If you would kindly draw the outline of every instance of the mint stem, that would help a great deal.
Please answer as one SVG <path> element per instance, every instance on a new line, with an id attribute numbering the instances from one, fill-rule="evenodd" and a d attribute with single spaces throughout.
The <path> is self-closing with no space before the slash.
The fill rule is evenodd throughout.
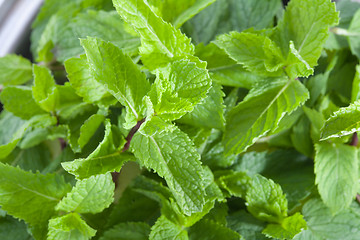
<path id="1" fill-rule="evenodd" d="M 351 146 L 357 146 L 358 144 L 358 140 L 359 142 L 358 137 L 356 132 L 355 132 L 352 137 L 352 139 L 350 143 Z"/>

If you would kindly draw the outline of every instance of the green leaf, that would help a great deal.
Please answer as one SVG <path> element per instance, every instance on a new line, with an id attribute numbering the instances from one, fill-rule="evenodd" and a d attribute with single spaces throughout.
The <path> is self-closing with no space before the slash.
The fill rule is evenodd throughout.
<path id="1" fill-rule="evenodd" d="M 149 237 L 150 231 L 150 227 L 148 224 L 140 222 L 128 222 L 126 223 L 121 223 L 106 231 L 100 239 L 101 240 L 147 240 Z"/>
<path id="2" fill-rule="evenodd" d="M 79 59 L 75 57 L 69 59 L 64 62 L 65 68 L 68 75 L 67 76 L 71 84 L 71 85 L 79 96 L 83 97 L 84 101 L 90 103 L 101 101 L 104 98 L 111 96 L 103 85 L 96 81 L 91 74 L 91 71 L 87 60 L 86 55 L 81 55 Z"/>
<path id="3" fill-rule="evenodd" d="M 152 6 L 155 13 L 159 15 L 164 21 L 171 23 L 176 28 L 180 27 L 188 20 L 205 8 L 216 1 L 214 0 L 199 0 L 201 1 L 193 0 L 182 0 L 178 1 L 174 0 L 170 0 L 159 2 L 155 0 L 150 0 L 152 1 L 148 1 Z"/>
<path id="4" fill-rule="evenodd" d="M 104 174 L 113 171 L 119 171 L 124 163 L 128 161 L 133 161 L 135 160 L 133 155 L 128 153 L 122 153 L 119 147 L 124 144 L 123 140 L 118 139 L 117 129 L 111 125 L 110 121 L 106 121 L 105 135 L 103 140 L 94 151 L 87 158 L 83 158 L 77 159 L 71 162 L 66 162 L 62 163 L 62 166 L 65 170 L 74 175 L 79 179 L 87 178 L 93 175 L 100 174 Z"/>
<path id="5" fill-rule="evenodd" d="M 54 112 L 54 111 L 57 106 L 59 102 L 59 94 L 56 87 L 55 81 L 51 74 L 51 73 L 47 68 L 39 66 L 34 64 L 33 67 L 34 81 L 34 85 L 32 89 L 33 96 L 35 100 L 39 105 L 41 108 L 48 112 Z"/>
<path id="6" fill-rule="evenodd" d="M 105 118 L 103 115 L 98 114 L 94 114 L 86 120 L 80 129 L 80 135 L 78 139 L 78 143 L 81 149 L 89 142 L 91 138 L 102 123 L 104 122 Z"/>
<path id="7" fill-rule="evenodd" d="M 91 69 L 92 74 L 96 80 L 98 82 L 104 86 L 121 104 L 127 107 L 127 118 L 134 126 L 137 120 L 141 120 L 143 117 L 144 107 L 141 101 L 151 87 L 145 76 L 132 61 L 131 58 L 126 55 L 118 48 L 113 44 L 94 38 L 81 39 L 81 43 L 85 50 Z"/>
<path id="8" fill-rule="evenodd" d="M 169 220 L 164 216 L 161 216 L 152 227 L 150 233 L 149 240 L 170 240 L 174 239 L 181 240 L 189 240 L 188 236 L 187 231 L 180 226 L 174 223 Z"/>
<path id="9" fill-rule="evenodd" d="M 353 17 L 353 18 L 348 29 L 348 40 L 350 48 L 352 53 L 359 58 L 360 58 L 360 43 L 358 39 L 358 38 L 360 35 L 360 23 L 359 25 L 360 19 L 360 11 L 358 10 L 357 10 Z"/>
<path id="10" fill-rule="evenodd" d="M 86 224 L 86 222 L 76 213 L 69 213 L 67 215 L 51 219 L 48 226 L 49 230 L 47 239 L 51 240 L 74 239 L 83 240 L 87 240 L 91 238 L 96 235 L 96 231 Z"/>
<path id="11" fill-rule="evenodd" d="M 195 106 L 193 111 L 183 116 L 179 121 L 179 122 L 200 127 L 209 128 L 216 128 L 222 130 L 224 127 L 224 109 L 223 100 L 224 94 L 221 89 L 221 85 L 217 84 L 213 84 L 209 91 L 208 95 L 203 101 Z"/>
<path id="12" fill-rule="evenodd" d="M 280 224 L 270 224 L 261 232 L 264 234 L 268 237 L 270 238 L 283 239 L 293 239 L 295 235 L 299 233 L 303 230 L 307 228 L 306 222 L 303 218 L 303 216 L 299 213 L 295 213 L 295 214 L 284 219 L 282 223 Z"/>
<path id="13" fill-rule="evenodd" d="M 97 175 L 83 180 L 79 180 L 70 192 L 60 201 L 56 207 L 56 210 L 66 211 L 67 212 L 90 213 L 97 213 L 102 211 L 106 208 L 113 202 L 113 198 L 115 186 L 112 180 L 111 174 L 109 173 L 107 174 Z"/>
<path id="14" fill-rule="evenodd" d="M 232 171 L 228 173 L 220 177 L 219 176 L 218 182 L 219 186 L 227 190 L 230 194 L 230 195 L 242 198 L 245 198 L 247 188 L 251 181 L 251 178 L 244 172 L 234 172 Z"/>
<path id="15" fill-rule="evenodd" d="M 360 110 L 359 112 L 360 101 L 357 101 L 347 107 L 341 108 L 337 111 L 333 113 L 331 117 L 326 120 L 325 124 L 321 130 L 321 140 L 325 140 L 330 138 L 346 136 L 360 130 L 360 121 L 359 123 Z"/>
<path id="16" fill-rule="evenodd" d="M 190 215 L 196 212 L 201 212 L 205 203 L 205 194 L 203 172 L 200 161 L 200 156 L 194 147 L 193 144 L 186 134 L 182 132 L 175 126 L 165 122 L 158 117 L 154 117 L 149 121 L 143 124 L 133 138 L 130 146 L 135 155 L 143 165 L 156 171 L 160 177 L 164 177 L 179 206 L 186 215 Z"/>
<path id="17" fill-rule="evenodd" d="M 293 41 L 290 41 L 289 54 L 288 52 L 287 63 L 285 70 L 285 71 L 287 75 L 290 79 L 295 79 L 298 77 L 307 77 L 312 74 L 313 74 L 314 70 L 313 69 L 302 57 L 297 49 L 296 49 Z"/>
<path id="18" fill-rule="evenodd" d="M 197 223 L 189 229 L 189 239 L 192 240 L 206 240 L 204 239 L 210 240 L 225 239 L 234 240 L 238 240 L 243 239 L 241 235 L 240 235 L 236 232 L 222 225 L 211 220 L 204 219 Z"/>
<path id="19" fill-rule="evenodd" d="M 179 118 L 188 112 L 192 112 L 196 104 L 197 104 L 206 98 L 206 94 L 211 86 L 211 81 L 207 71 L 205 69 L 199 68 L 193 63 L 188 60 L 181 60 L 168 64 L 166 68 L 157 69 L 157 77 L 153 85 L 149 94 L 154 107 L 155 114 L 166 120 L 174 120 Z"/>
<path id="20" fill-rule="evenodd" d="M 358 187 L 358 168 L 357 151 L 356 147 L 340 144 L 323 142 L 315 145 L 316 150 L 315 161 L 315 166 L 316 182 L 320 195 L 324 202 L 331 210 L 334 214 L 349 207 L 356 194 Z"/>
<path id="21" fill-rule="evenodd" d="M 303 115 L 292 129 L 291 132 L 290 136 L 291 138 L 291 142 L 295 149 L 301 153 L 309 157 L 313 156 L 314 149 L 312 140 L 310 134 L 311 125 L 310 121 L 307 117 Z"/>
<path id="22" fill-rule="evenodd" d="M 22 221 L 19 221 L 15 219 L 10 216 L 7 216 L 0 219 L 0 238 L 3 240 L 28 240 L 32 239 L 27 230 L 26 224 Z"/>
<path id="23" fill-rule="evenodd" d="M 287 56 L 291 50 L 289 46 L 289 42 L 292 41 L 294 45 L 293 46 L 304 61 L 312 68 L 317 65 L 317 61 L 320 56 L 323 46 L 328 36 L 328 31 L 329 27 L 337 24 L 339 20 L 338 15 L 335 8 L 335 4 L 329 0 L 293 0 L 288 3 L 283 19 L 278 23 L 277 30 L 272 37 L 279 46 L 280 46 L 284 56 Z M 299 19 L 302 19 L 302 24 L 299 24 Z"/>
<path id="24" fill-rule="evenodd" d="M 150 70 L 166 65 L 173 60 L 186 57 L 190 57 L 194 52 L 194 46 L 190 43 L 190 39 L 185 36 L 180 30 L 174 28 L 171 24 L 167 23 L 155 14 L 147 3 L 142 0 L 114 0 L 113 2 L 116 9 L 122 18 L 134 28 L 139 34 L 141 38 L 141 42 L 140 53 L 142 61 Z"/>
<path id="25" fill-rule="evenodd" d="M 285 113 L 289 114 L 304 103 L 308 99 L 309 94 L 306 88 L 298 81 L 289 80 L 285 82 L 282 78 L 275 81 L 264 81 L 252 90 L 246 98 L 238 105 L 229 112 L 226 121 L 227 122 L 225 132 L 224 140 L 225 154 L 240 153 L 244 151 L 258 139 L 268 133 L 276 129 L 279 122 L 284 117 Z"/>
<path id="26" fill-rule="evenodd" d="M 280 48 L 268 37 L 248 32 L 244 32 L 240 33 L 236 32 L 232 32 L 229 34 L 222 35 L 217 38 L 216 44 L 221 48 L 233 59 L 239 64 L 244 65 L 247 70 L 261 74 L 269 75 L 268 72 L 275 72 L 274 75 L 281 75 L 281 70 L 279 70 L 284 64 L 284 60 Z"/>
<path id="27" fill-rule="evenodd" d="M 17 55 L 10 54 L 8 55 L 0 58 L 0 76 L 2 76 L 0 82 L 0 84 L 5 85 L 19 85 L 27 82 L 32 79 L 32 71 L 31 62 L 28 60 L 22 57 Z"/>
<path id="28" fill-rule="evenodd" d="M 348 209 L 344 210 L 337 214 L 333 215 L 330 209 L 319 199 L 314 198 L 308 201 L 304 206 L 302 211 L 308 225 L 308 230 L 304 231 L 293 239 L 302 240 L 306 240 L 313 239 L 317 240 L 322 239 L 336 240 L 341 239 L 347 240 L 358 239 L 360 236 L 359 223 L 360 225 L 360 212 L 358 207 L 355 203 Z"/>
<path id="29" fill-rule="evenodd" d="M 29 119 L 35 115 L 47 113 L 39 107 L 33 98 L 31 89 L 29 87 L 21 86 L 12 86 L 4 88 L 1 92 L 0 99 L 6 110 L 21 118 L 25 119 Z"/>
<path id="30" fill-rule="evenodd" d="M 360 99 L 360 65 L 357 65 L 356 68 L 356 72 L 353 81 L 352 89 L 351 100 L 352 103 Z"/>
<path id="31" fill-rule="evenodd" d="M 22 219 L 31 225 L 42 224 L 46 224 L 49 218 L 55 214 L 55 206 L 60 200 L 71 188 L 69 185 L 64 182 L 63 178 L 58 175 L 43 175 L 39 173 L 35 174 L 21 170 L 21 169 L 0 163 L 0 196 L 1 194 L 0 203 L 1 207 L 14 217 Z M 26 201 L 26 208 L 23 207 Z"/>
<path id="32" fill-rule="evenodd" d="M 280 185 L 276 184 L 270 179 L 268 179 L 260 175 L 255 175 L 253 178 L 252 183 L 248 190 L 246 194 L 246 203 L 248 211 L 255 217 L 262 221 L 266 221 L 276 223 L 281 223 L 287 216 L 287 209 L 288 205 L 287 200 L 281 189 Z"/>

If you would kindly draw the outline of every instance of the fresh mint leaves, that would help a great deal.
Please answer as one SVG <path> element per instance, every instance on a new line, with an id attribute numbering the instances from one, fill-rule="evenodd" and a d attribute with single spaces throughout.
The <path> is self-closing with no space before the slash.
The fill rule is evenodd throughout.
<path id="1" fill-rule="evenodd" d="M 54 239 L 148 239 L 152 240 L 175 239 L 187 240 L 230 239 L 360 239 L 359 182 L 359 147 L 357 133 L 360 129 L 360 116 L 359 19 L 360 3 L 348 0 L 291 0 L 285 8 L 281 0 L 68 0 L 64 1 L 46 0 L 33 24 L 31 37 L 34 62 L 13 54 L 0 58 L 0 99 L 3 109 L 0 115 L 0 230 L 1 239 Z"/>

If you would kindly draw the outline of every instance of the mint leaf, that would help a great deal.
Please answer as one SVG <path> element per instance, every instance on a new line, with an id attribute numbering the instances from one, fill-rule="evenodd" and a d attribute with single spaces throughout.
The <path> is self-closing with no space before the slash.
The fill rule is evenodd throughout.
<path id="1" fill-rule="evenodd" d="M 54 112 L 54 111 L 58 104 L 59 100 L 59 94 L 57 90 L 54 78 L 51 75 L 50 71 L 44 67 L 33 65 L 34 82 L 34 86 L 32 88 L 33 96 L 35 100 L 39 105 L 41 108 L 48 112 Z"/>
<path id="2" fill-rule="evenodd" d="M 138 32 L 141 38 L 141 42 L 140 53 L 143 63 L 152 70 L 161 66 L 163 66 L 175 59 L 190 57 L 194 52 L 194 48 L 190 41 L 190 39 L 183 35 L 180 30 L 174 28 L 171 24 L 167 23 L 155 14 L 147 3 L 142 0 L 114 0 L 113 2 L 116 9 L 120 16 Z"/>
<path id="3" fill-rule="evenodd" d="M 238 63 L 243 65 L 250 71 L 262 74 L 268 75 L 267 72 L 275 72 L 275 75 L 281 75 L 281 72 L 277 73 L 278 70 L 283 66 L 284 66 L 284 62 L 280 48 L 268 37 L 248 32 L 244 32 L 240 33 L 236 32 L 231 32 L 230 34 L 222 35 L 218 37 L 216 43 L 220 48 L 224 49 L 227 54 Z"/>
<path id="4" fill-rule="evenodd" d="M 150 227 L 148 224 L 140 222 L 130 222 L 126 223 L 121 223 L 106 231 L 100 239 L 101 240 L 130 240 L 128 239 L 135 240 L 147 240 L 149 236 L 150 232 Z"/>
<path id="5" fill-rule="evenodd" d="M 21 118 L 25 119 L 29 119 L 35 115 L 47 113 L 39 107 L 33 98 L 32 92 L 29 87 L 21 86 L 14 87 L 14 86 L 4 88 L 1 92 L 0 99 L 6 110 Z"/>
<path id="6" fill-rule="evenodd" d="M 113 198 L 114 192 L 115 187 L 110 173 L 107 174 L 92 176 L 89 178 L 83 180 L 79 180 L 70 192 L 60 201 L 56 207 L 56 210 L 60 210 L 68 212 L 89 213 L 97 213 L 102 211 L 106 208 L 113 202 Z"/>
<path id="7" fill-rule="evenodd" d="M 351 100 L 352 103 L 360 99 L 360 65 L 357 65 L 356 68 L 356 72 L 353 81 L 352 89 Z"/>
<path id="8" fill-rule="evenodd" d="M 206 96 L 207 92 L 211 86 L 211 81 L 209 77 L 208 72 L 204 69 L 197 67 L 196 64 L 186 60 L 178 60 L 180 61 L 175 61 L 169 64 L 165 67 L 157 70 L 157 77 L 153 85 L 149 94 L 154 107 L 155 114 L 166 120 L 174 120 L 179 118 L 188 112 L 193 112 L 195 105 L 202 101 Z"/>
<path id="9" fill-rule="evenodd" d="M 28 240 L 32 239 L 27 230 L 26 224 L 22 221 L 19 221 L 15 219 L 10 216 L 5 216 L 0 219 L 0 235 L 1 239 L 6 240 Z"/>
<path id="10" fill-rule="evenodd" d="M 98 114 L 94 114 L 86 120 L 80 129 L 80 137 L 79 135 L 78 142 L 79 146 L 81 149 L 89 142 L 91 138 L 95 133 L 99 126 L 104 122 L 105 118 L 103 115 Z"/>
<path id="11" fill-rule="evenodd" d="M 276 32 L 272 37 L 281 48 L 284 56 L 287 56 L 291 50 L 288 42 L 293 41 L 294 47 L 303 60 L 308 64 L 310 68 L 316 66 L 322 50 L 322 48 L 328 36 L 328 29 L 329 27 L 337 24 L 339 20 L 335 7 L 335 3 L 333 3 L 329 0 L 293 0 L 289 2 L 282 20 L 278 24 Z M 303 19 L 302 24 L 298 24 L 298 19 Z"/>
<path id="12" fill-rule="evenodd" d="M 93 175 L 100 174 L 104 174 L 113 171 L 119 171 L 124 163 L 128 161 L 133 161 L 135 160 L 133 155 L 128 153 L 122 153 L 119 147 L 125 143 L 120 139 L 118 139 L 117 133 L 117 129 L 108 121 L 106 121 L 105 135 L 103 140 L 93 152 L 86 158 L 80 158 L 75 160 L 71 162 L 63 162 L 62 166 L 65 170 L 74 175 L 79 179 L 87 178 Z"/>
<path id="13" fill-rule="evenodd" d="M 32 79 L 32 71 L 31 62 L 28 60 L 20 56 L 11 54 L 0 58 L 0 74 L 2 77 L 0 81 L 0 84 L 7 85 L 19 85 L 27 82 Z"/>
<path id="14" fill-rule="evenodd" d="M 86 55 L 81 55 L 80 58 L 73 58 L 67 59 L 64 63 L 66 71 L 68 75 L 67 76 L 69 80 L 71 85 L 79 96 L 83 97 L 84 101 L 90 103 L 101 101 L 103 99 L 112 96 L 107 91 L 105 87 L 94 79 L 91 73 L 91 71 L 87 60 Z"/>
<path id="15" fill-rule="evenodd" d="M 212 87 L 210 89 L 207 97 L 200 103 L 195 106 L 193 111 L 183 116 L 179 121 L 179 122 L 188 124 L 200 127 L 211 128 L 224 129 L 224 111 L 223 98 L 224 94 L 221 89 L 221 85 L 213 83 Z"/>
<path id="16" fill-rule="evenodd" d="M 72 239 L 87 240 L 94 236 L 95 236 L 96 231 L 86 224 L 77 213 L 70 213 L 65 216 L 54 218 L 49 221 L 49 227 L 48 225 L 49 230 L 47 239 L 52 240 L 68 239 Z"/>
<path id="17" fill-rule="evenodd" d="M 248 189 L 246 193 L 246 203 L 248 211 L 255 217 L 260 220 L 277 223 L 281 223 L 287 216 L 287 200 L 281 189 L 280 185 L 276 184 L 270 179 L 268 179 L 260 175 L 254 175 L 251 185 Z"/>
<path id="18" fill-rule="evenodd" d="M 58 175 L 43 175 L 39 173 L 34 174 L 34 173 L 24 171 L 18 168 L 1 163 L 0 164 L 0 196 L 1 194 L 0 203 L 1 207 L 13 216 L 24 220 L 31 225 L 46 224 L 48 219 L 55 214 L 55 206 L 67 192 L 71 189 L 69 185 L 64 182 L 63 178 Z M 24 202 L 27 202 L 27 208 L 23 207 Z"/>
<path id="19" fill-rule="evenodd" d="M 299 233 L 303 230 L 307 228 L 306 222 L 303 218 L 303 216 L 299 213 L 295 213 L 295 214 L 284 219 L 282 223 L 280 224 L 270 224 L 261 232 L 264 234 L 268 237 L 270 238 L 283 239 L 293 239 L 294 236 Z"/>
<path id="20" fill-rule="evenodd" d="M 149 82 L 147 81 L 145 76 L 132 61 L 131 58 L 126 55 L 118 48 L 112 44 L 95 38 L 81 39 L 81 43 L 85 50 L 91 69 L 92 74 L 96 80 L 101 84 L 123 105 L 127 107 L 127 118 L 134 126 L 137 120 L 141 120 L 143 117 L 143 107 L 142 100 L 150 88 Z"/>
<path id="21" fill-rule="evenodd" d="M 358 9 L 354 15 L 352 20 L 349 26 L 348 31 L 348 39 L 351 52 L 359 58 L 360 58 L 360 45 L 357 37 L 360 33 L 360 26 L 359 22 L 360 18 L 360 12 Z"/>
<path id="22" fill-rule="evenodd" d="M 160 177 L 164 177 L 179 206 L 186 215 L 201 211 L 205 203 L 205 195 L 204 182 L 200 160 L 200 156 L 197 152 L 188 136 L 173 125 L 166 123 L 158 117 L 154 117 L 149 121 L 143 124 L 133 138 L 130 146 L 135 155 L 143 165 L 156 171 Z"/>
<path id="23" fill-rule="evenodd" d="M 326 120 L 325 124 L 321 130 L 321 140 L 325 140 L 330 138 L 346 136 L 360 130 L 360 123 L 358 120 L 360 115 L 360 111 L 357 109 L 360 105 L 360 101 L 357 101 L 347 107 L 341 108 L 337 111 L 333 113 L 331 117 Z"/>
<path id="24" fill-rule="evenodd" d="M 316 182 L 320 195 L 324 202 L 331 210 L 334 214 L 349 207 L 356 194 L 358 187 L 358 167 L 357 150 L 355 147 L 341 144 L 323 142 L 315 145 L 316 150 L 315 161 L 315 166 Z"/>
<path id="25" fill-rule="evenodd" d="M 197 223 L 189 229 L 189 239 L 210 239 L 208 240 L 224 239 L 239 240 L 244 238 L 236 232 L 230 229 L 211 220 L 204 219 Z"/>
<path id="26" fill-rule="evenodd" d="M 247 191 L 247 187 L 250 183 L 251 182 L 251 178 L 244 172 L 235 172 L 231 171 L 219 177 L 218 181 L 218 185 L 228 191 L 231 196 L 237 196 L 235 197 L 245 198 L 246 193 Z"/>
<path id="27" fill-rule="evenodd" d="M 298 81 L 278 79 L 275 81 L 263 81 L 259 87 L 255 87 L 243 101 L 229 112 L 226 121 L 227 122 L 224 139 L 225 153 L 229 155 L 233 153 L 237 154 L 243 152 L 259 138 L 267 133 L 276 129 L 279 122 L 284 116 L 285 113 L 290 113 L 303 104 L 308 99 L 309 95 L 307 89 Z"/>
<path id="28" fill-rule="evenodd" d="M 151 240 L 169 240 L 173 239 L 184 240 L 189 240 L 188 235 L 186 230 L 185 230 L 180 226 L 176 224 L 175 224 L 169 220 L 164 216 L 161 216 L 152 227 L 151 230 L 149 238 Z"/>

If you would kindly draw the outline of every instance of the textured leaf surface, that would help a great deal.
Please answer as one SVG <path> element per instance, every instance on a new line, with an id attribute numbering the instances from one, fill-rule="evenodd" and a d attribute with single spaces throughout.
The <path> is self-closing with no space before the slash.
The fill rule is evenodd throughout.
<path id="1" fill-rule="evenodd" d="M 254 216 L 260 220 L 266 221 L 270 222 L 281 223 L 286 216 L 287 218 L 287 200 L 281 189 L 280 185 L 274 183 L 271 179 L 267 179 L 260 175 L 254 175 L 252 183 L 248 190 L 246 194 L 246 202 L 248 211 Z"/>
<path id="2" fill-rule="evenodd" d="M 109 206 L 113 202 L 113 198 L 115 186 L 112 180 L 111 174 L 109 173 L 107 174 L 97 175 L 83 180 L 79 180 L 76 184 L 74 188 L 62 199 L 56 207 L 56 209 L 68 212 L 89 213 L 96 213 L 100 212 Z"/>
<path id="3" fill-rule="evenodd" d="M 76 213 L 70 213 L 65 216 L 54 218 L 49 221 L 49 227 L 48 225 L 49 230 L 47 239 L 52 240 L 72 239 L 83 240 L 87 240 L 94 236 L 95 236 L 96 231 L 86 224 L 86 222 Z"/>
<path id="4" fill-rule="evenodd" d="M 270 238 L 281 239 L 293 239 L 294 236 L 299 233 L 303 230 L 307 228 L 306 222 L 303 218 L 303 216 L 299 213 L 295 213 L 295 214 L 284 219 L 282 223 L 280 224 L 270 224 L 262 231 L 266 236 Z"/>
<path id="5" fill-rule="evenodd" d="M 33 96 L 36 102 L 38 103 L 41 108 L 48 112 L 53 112 L 57 106 L 59 101 L 59 95 L 56 87 L 54 78 L 52 76 L 50 71 L 44 67 L 33 65 L 34 82 L 34 86 L 32 88 Z"/>
<path id="6" fill-rule="evenodd" d="M 217 38 L 216 44 L 221 48 L 224 49 L 227 54 L 238 63 L 244 65 L 248 70 L 262 74 L 269 72 L 276 72 L 283 66 L 284 62 L 280 48 L 269 38 L 265 36 L 259 35 L 252 33 L 245 32 L 241 33 L 236 32 L 232 32 L 229 34 L 222 35 Z M 274 73 L 277 75 L 281 75 L 281 71 L 278 73 Z"/>
<path id="7" fill-rule="evenodd" d="M 233 196 L 239 197 L 241 198 L 245 198 L 247 188 L 251 181 L 251 178 L 244 172 L 234 172 L 232 171 L 222 176 L 218 179 L 218 183 L 221 187 L 225 189 Z"/>
<path id="8" fill-rule="evenodd" d="M 360 101 L 357 101 L 347 107 L 341 108 L 337 111 L 333 113 L 331 117 L 326 120 L 325 124 L 321 130 L 321 140 L 326 140 L 326 139 L 348 135 L 360 130 Z"/>
<path id="9" fill-rule="evenodd" d="M 151 240 L 170 240 L 174 239 L 181 240 L 189 240 L 188 236 L 187 231 L 180 226 L 172 222 L 165 217 L 166 216 L 161 216 L 152 227 L 151 230 L 149 238 Z"/>
<path id="10" fill-rule="evenodd" d="M 238 240 L 243 239 L 241 235 L 240 235 L 236 232 L 228 228 L 227 227 L 215 222 L 214 221 L 205 219 L 197 223 L 189 229 L 189 238 L 190 240 L 203 239 L 214 240 L 221 239 Z"/>
<path id="11" fill-rule="evenodd" d="M 194 48 L 190 41 L 180 30 L 176 29 L 170 24 L 165 22 L 153 12 L 148 3 L 141 0 L 114 0 L 113 2 L 116 9 L 122 18 L 128 23 L 139 33 L 141 40 L 140 54 L 145 65 L 151 69 L 157 68 L 162 65 L 165 65 L 175 59 L 192 55 L 194 52 Z"/>
<path id="12" fill-rule="evenodd" d="M 153 119 L 143 124 L 139 130 L 134 136 L 131 142 L 131 148 L 135 155 L 143 165 L 156 171 L 162 177 L 164 177 L 177 202 L 182 210 L 187 215 L 201 211 L 205 203 L 205 199 L 204 180 L 201 172 L 203 172 L 200 161 L 200 156 L 194 147 L 193 144 L 186 134 L 182 132 L 175 126 L 164 122 L 155 116 Z"/>
<path id="13" fill-rule="evenodd" d="M 100 239 L 101 240 L 145 240 L 149 239 L 150 230 L 150 226 L 148 224 L 140 222 L 128 222 L 126 223 L 121 223 L 106 231 Z"/>
<path id="14" fill-rule="evenodd" d="M 132 121 L 141 120 L 143 117 L 143 108 L 142 99 L 150 88 L 150 86 L 145 76 L 132 61 L 131 58 L 126 55 L 118 48 L 112 44 L 95 38 L 81 39 L 81 43 L 85 50 L 91 69 L 92 74 L 96 80 L 101 84 L 123 105 L 127 107 L 128 116 Z"/>
<path id="15" fill-rule="evenodd" d="M 157 77 L 149 94 L 154 107 L 155 114 L 166 120 L 174 120 L 179 118 L 186 113 L 194 110 L 194 106 L 205 98 L 207 92 L 211 86 L 211 81 L 207 71 L 205 69 L 199 68 L 195 64 L 187 60 L 179 60 L 181 61 L 176 61 L 170 64 L 165 68 L 159 69 L 157 72 Z"/>
<path id="16" fill-rule="evenodd" d="M 7 85 L 16 85 L 25 83 L 30 80 L 32 79 L 32 69 L 31 62 L 28 60 L 20 56 L 10 54 L 10 55 L 5 56 L 0 58 L 0 74 L 1 78 L 0 80 L 0 84 Z"/>
<path id="17" fill-rule="evenodd" d="M 21 169 L 0 163 L 0 196 L 1 194 L 0 203 L 1 207 L 10 214 L 27 222 L 33 225 L 40 224 L 46 224 L 47 220 L 55 213 L 55 206 L 66 193 L 71 189 L 69 185 L 65 183 L 62 177 L 54 175 L 43 175 L 39 173 L 35 174 L 21 170 Z M 24 203 L 26 203 L 26 208 L 24 207 Z"/>
<path id="18" fill-rule="evenodd" d="M 335 7 L 335 3 L 333 3 L 329 0 L 293 0 L 288 3 L 283 19 L 277 26 L 278 30 L 273 37 L 282 50 L 284 55 L 287 56 L 290 50 L 289 47 L 289 42 L 293 41 L 294 45 L 302 59 L 312 67 L 316 65 L 321 53 L 323 44 L 324 44 L 328 36 L 328 28 L 333 25 L 337 24 L 339 19 Z M 302 19 L 302 23 L 299 25 L 299 19 Z"/>
<path id="19" fill-rule="evenodd" d="M 276 81 L 263 81 L 262 84 L 254 88 L 242 102 L 230 111 L 226 120 L 227 121 L 224 139 L 225 152 L 228 154 L 243 152 L 259 138 L 267 133 L 276 129 L 279 122 L 284 117 L 285 113 L 290 113 L 303 104 L 308 99 L 309 94 L 306 88 L 298 81 L 285 81 L 280 79 Z"/>
<path id="20" fill-rule="evenodd" d="M 84 101 L 90 103 L 100 101 L 102 98 L 110 96 L 105 87 L 94 79 L 91 73 L 90 67 L 88 63 L 87 59 L 85 55 L 81 55 L 80 58 L 71 58 L 65 61 L 65 66 L 68 77 L 72 87 L 74 88 L 76 92 L 79 96 L 83 97 Z"/>
<path id="21" fill-rule="evenodd" d="M 340 144 L 323 142 L 316 145 L 315 165 L 316 183 L 321 197 L 326 205 L 335 213 L 340 211 L 349 207 L 356 194 L 358 187 L 358 166 L 357 151 L 356 147 Z"/>
<path id="22" fill-rule="evenodd" d="M 353 204 L 349 209 L 342 211 L 335 215 L 333 215 L 328 207 L 319 199 L 312 199 L 306 203 L 303 208 L 303 213 L 308 225 L 308 230 L 304 231 L 295 237 L 294 239 L 299 240 L 313 240 L 326 239 L 333 240 L 342 239 L 347 240 L 358 239 L 360 236 L 360 231 L 359 227 L 360 221 L 360 212 L 357 205 Z"/>
<path id="23" fill-rule="evenodd" d="M 7 87 L 1 91 L 0 99 L 5 109 L 17 116 L 24 119 L 29 119 L 33 116 L 46 113 L 45 111 L 38 106 L 33 98 L 31 89 L 27 87 L 20 86 L 16 87 L 10 86 L 12 87 Z"/>
<path id="24" fill-rule="evenodd" d="M 122 140 L 117 139 L 116 129 L 112 126 L 108 120 L 106 123 L 105 135 L 103 140 L 94 151 L 87 158 L 83 158 L 77 159 L 71 162 L 66 162 L 62 163 L 63 168 L 70 173 L 75 175 L 79 179 L 87 178 L 93 175 L 99 174 L 103 174 L 107 173 L 111 171 L 120 171 L 123 164 L 127 161 L 131 161 L 135 160 L 133 155 L 128 153 L 122 153 L 118 146 L 123 145 Z"/>

